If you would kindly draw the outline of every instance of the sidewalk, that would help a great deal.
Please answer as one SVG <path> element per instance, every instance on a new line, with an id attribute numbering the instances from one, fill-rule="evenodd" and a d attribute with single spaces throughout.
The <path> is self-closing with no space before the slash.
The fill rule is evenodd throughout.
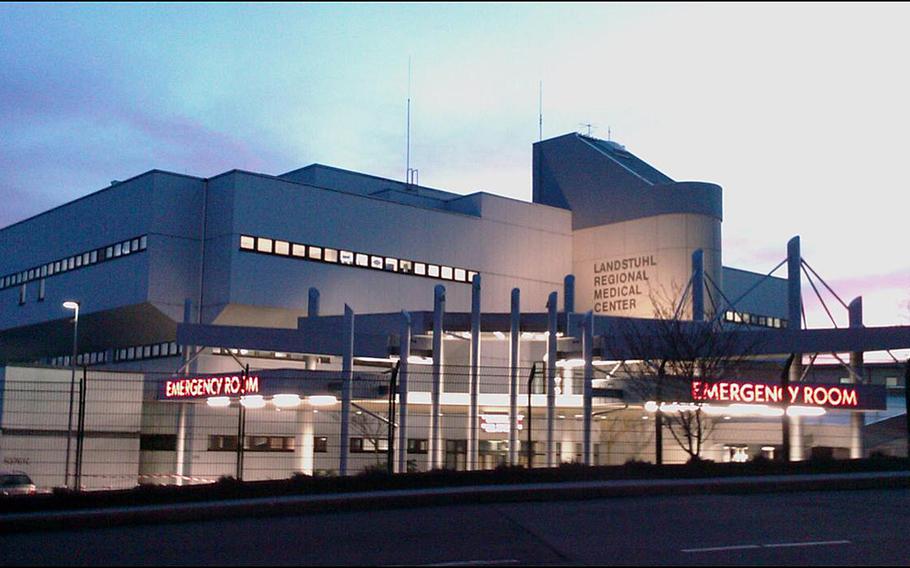
<path id="1" fill-rule="evenodd" d="M 629 480 L 493 485 L 407 490 L 397 490 L 276 497 L 129 507 L 31 513 L 0 514 L 0 533 L 42 530 L 68 530 L 107 527 L 126 524 L 165 523 L 221 518 L 308 514 L 329 511 L 335 512 L 447 505 L 470 503 L 567 500 L 654 495 L 690 495 L 720 493 L 765 493 L 799 491 L 833 491 L 862 489 L 910 487 L 910 471 L 836 474 L 784 475 L 668 480 Z"/>

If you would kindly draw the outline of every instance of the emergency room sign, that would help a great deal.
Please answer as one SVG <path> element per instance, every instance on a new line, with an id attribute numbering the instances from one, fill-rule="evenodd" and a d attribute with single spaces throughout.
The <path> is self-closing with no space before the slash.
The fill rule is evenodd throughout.
<path id="1" fill-rule="evenodd" d="M 260 392 L 259 376 L 238 374 L 236 375 L 225 375 L 175 378 L 163 381 L 159 394 L 159 398 L 165 400 L 177 400 L 226 396 L 238 396 L 256 394 Z"/>
<path id="2" fill-rule="evenodd" d="M 886 394 L 884 386 L 876 385 L 794 383 L 784 386 L 780 384 L 759 382 L 691 380 L 691 397 L 694 402 L 715 402 L 810 406 L 833 408 L 863 410 L 881 410 L 886 408 Z"/>

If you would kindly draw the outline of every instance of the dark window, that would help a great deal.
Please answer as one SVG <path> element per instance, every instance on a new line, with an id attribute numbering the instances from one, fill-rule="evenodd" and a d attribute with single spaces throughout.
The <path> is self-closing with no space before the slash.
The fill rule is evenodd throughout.
<path id="1" fill-rule="evenodd" d="M 237 435 L 209 435 L 209 442 L 208 451 L 237 451 Z"/>
<path id="2" fill-rule="evenodd" d="M 428 439 L 407 439 L 407 453 L 412 454 L 428 454 Z"/>
<path id="3" fill-rule="evenodd" d="M 327 453 L 327 448 L 328 446 L 327 441 L 327 437 L 314 437 L 314 453 Z"/>
<path id="4" fill-rule="evenodd" d="M 383 452 L 388 450 L 388 440 L 385 438 L 350 438 L 350 453 L 370 453 Z"/>
<path id="5" fill-rule="evenodd" d="M 140 437 L 140 450 L 149 451 L 176 451 L 176 434 L 142 434 Z"/>

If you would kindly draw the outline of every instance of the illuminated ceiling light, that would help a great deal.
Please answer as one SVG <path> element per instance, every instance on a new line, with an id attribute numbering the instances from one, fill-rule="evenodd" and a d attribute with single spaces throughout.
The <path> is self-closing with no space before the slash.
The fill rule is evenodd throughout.
<path id="1" fill-rule="evenodd" d="M 493 334 L 496 338 L 501 340 L 505 339 L 505 335 L 503 332 L 499 331 L 494 331 Z"/>
<path id="2" fill-rule="evenodd" d="M 763 451 L 769 452 L 775 450 L 775 447 L 771 446 L 762 446 L 761 449 Z"/>
<path id="3" fill-rule="evenodd" d="M 647 401 L 644 406 L 644 410 L 650 413 L 656 412 L 658 409 L 658 404 L 654 401 Z"/>
<path id="4" fill-rule="evenodd" d="M 431 357 L 425 357 L 413 355 L 408 356 L 408 363 L 412 364 L 423 365 L 431 365 L 433 361 Z"/>
<path id="5" fill-rule="evenodd" d="M 804 416 L 808 417 L 815 416 L 820 416 L 826 414 L 826 409 L 819 407 L 793 406 L 788 407 L 786 412 L 789 417 L 800 417 Z"/>
<path id="6" fill-rule="evenodd" d="M 642 420 L 647 420 L 650 418 L 646 415 L 644 416 L 642 416 Z"/>
<path id="7" fill-rule="evenodd" d="M 277 394 L 271 399 L 274 405 L 279 408 L 293 408 L 299 406 L 302 401 L 299 395 L 295 394 Z"/>
<path id="8" fill-rule="evenodd" d="M 219 397 L 209 397 L 206 402 L 208 406 L 213 407 L 226 407 L 230 405 L 230 398 L 225 396 Z"/>
<path id="9" fill-rule="evenodd" d="M 246 349 L 241 348 L 239 351 L 241 355 L 246 355 L 250 352 Z"/>
<path id="10" fill-rule="evenodd" d="M 333 395 L 310 395 L 308 399 L 309 404 L 313 406 L 330 406 L 336 404 L 339 400 Z"/>
<path id="11" fill-rule="evenodd" d="M 279 352 L 275 352 L 274 356 L 277 358 L 283 358 L 287 356 L 285 353 Z"/>
<path id="12" fill-rule="evenodd" d="M 240 404 L 246 408 L 251 409 L 257 409 L 265 407 L 266 403 L 263 396 L 259 395 L 250 395 L 246 396 L 240 396 Z"/>

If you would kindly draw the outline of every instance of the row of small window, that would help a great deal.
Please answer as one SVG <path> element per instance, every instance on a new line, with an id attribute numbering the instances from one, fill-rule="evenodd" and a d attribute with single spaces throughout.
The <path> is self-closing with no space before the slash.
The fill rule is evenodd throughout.
<path id="1" fill-rule="evenodd" d="M 176 356 L 181 354 L 181 347 L 175 342 L 164 342 L 154 344 L 130 347 L 119 348 L 114 351 L 114 361 L 118 362 Z"/>
<path id="2" fill-rule="evenodd" d="M 121 242 L 78 254 L 62 259 L 50 262 L 30 269 L 0 277 L 0 290 L 57 274 L 81 268 L 137 252 L 147 250 L 147 236 L 143 235 Z"/>
<path id="3" fill-rule="evenodd" d="M 273 359 L 282 359 L 304 361 L 314 356 L 301 353 L 285 352 L 280 352 L 238 348 L 211 347 L 211 350 L 213 355 L 220 355 L 227 356 L 232 355 L 236 356 L 260 358 Z M 320 357 L 318 362 L 329 363 L 330 359 L 326 357 Z"/>
<path id="4" fill-rule="evenodd" d="M 244 451 L 261 452 L 293 452 L 295 448 L 295 441 L 293 436 L 244 436 Z M 237 451 L 238 435 L 209 435 L 208 451 Z M 327 453 L 327 437 L 314 437 L 314 453 Z"/>
<path id="5" fill-rule="evenodd" d="M 761 326 L 775 328 L 786 328 L 788 323 L 788 319 L 753 314 L 742 312 L 727 310 L 724 316 L 725 321 L 756 326 Z"/>
<path id="6" fill-rule="evenodd" d="M 76 358 L 76 366 L 102 364 L 107 362 L 107 351 L 97 351 L 95 352 L 91 352 L 78 354 Z M 65 367 L 70 367 L 71 356 L 57 356 L 46 359 L 46 363 L 52 366 Z"/>
<path id="7" fill-rule="evenodd" d="M 351 251 L 296 243 L 268 238 L 240 235 L 240 250 L 290 257 L 313 261 L 352 266 L 466 283 L 472 282 L 477 272 L 461 268 Z"/>

